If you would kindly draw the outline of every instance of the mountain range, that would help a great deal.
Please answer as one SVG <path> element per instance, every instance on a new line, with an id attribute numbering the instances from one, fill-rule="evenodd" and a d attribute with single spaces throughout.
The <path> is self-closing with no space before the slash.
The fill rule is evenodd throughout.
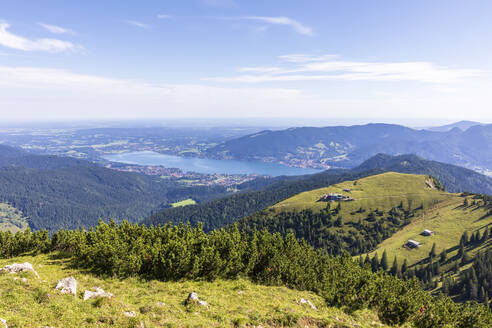
<path id="1" fill-rule="evenodd" d="M 427 159 L 462 166 L 481 172 L 492 171 L 492 125 L 473 125 L 464 131 L 456 126 L 450 130 L 442 132 L 438 131 L 418 130 L 398 125 L 386 124 L 368 124 L 366 125 L 326 127 L 302 127 L 276 131 L 267 130 L 226 141 L 207 150 L 207 156 L 224 159 L 231 159 L 282 163 L 293 166 L 328 168 L 334 167 L 343 168 L 351 168 L 355 167 L 376 154 L 383 153 L 391 155 L 414 154 Z"/>

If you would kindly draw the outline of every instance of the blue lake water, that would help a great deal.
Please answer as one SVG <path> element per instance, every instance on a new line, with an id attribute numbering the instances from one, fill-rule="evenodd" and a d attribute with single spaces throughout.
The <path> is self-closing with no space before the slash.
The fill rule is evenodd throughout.
<path id="1" fill-rule="evenodd" d="M 117 154 L 103 156 L 103 158 L 109 161 L 131 164 L 144 165 L 159 165 L 171 168 L 178 168 L 185 172 L 195 172 L 207 174 L 219 173 L 226 174 L 254 174 L 275 176 L 288 175 L 286 176 L 309 174 L 320 172 L 322 170 L 314 169 L 294 168 L 279 164 L 271 163 L 254 162 L 230 160 L 219 160 L 189 157 L 184 157 L 162 154 L 150 151 L 136 152 Z"/>

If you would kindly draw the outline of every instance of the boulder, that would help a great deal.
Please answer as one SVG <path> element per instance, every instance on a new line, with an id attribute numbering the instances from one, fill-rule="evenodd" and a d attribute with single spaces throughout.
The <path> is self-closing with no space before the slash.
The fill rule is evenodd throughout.
<path id="1" fill-rule="evenodd" d="M 112 293 L 106 292 L 102 289 L 98 287 L 92 287 L 93 291 L 86 290 L 83 297 L 84 301 L 88 300 L 88 299 L 100 297 L 111 298 L 115 296 Z"/>
<path id="2" fill-rule="evenodd" d="M 12 274 L 21 272 L 28 271 L 32 272 L 38 279 L 39 277 L 38 273 L 34 270 L 34 269 L 31 263 L 26 262 L 21 264 L 17 263 L 11 264 L 12 265 L 7 265 L 0 269 L 0 272 L 5 272 L 10 273 Z"/>
<path id="3" fill-rule="evenodd" d="M 8 328 L 7 321 L 5 319 L 1 318 L 0 317 L 0 322 L 1 326 L 5 327 L 3 328 Z"/>
<path id="4" fill-rule="evenodd" d="M 309 305 L 312 309 L 316 309 L 316 306 L 315 308 L 314 304 L 311 303 L 310 300 L 302 298 L 299 300 L 299 304 L 301 305 L 305 304 Z"/>
<path id="5" fill-rule="evenodd" d="M 55 290 L 59 290 L 63 294 L 71 294 L 75 296 L 76 296 L 77 288 L 77 282 L 74 277 L 70 277 L 59 280 L 55 288 Z"/>

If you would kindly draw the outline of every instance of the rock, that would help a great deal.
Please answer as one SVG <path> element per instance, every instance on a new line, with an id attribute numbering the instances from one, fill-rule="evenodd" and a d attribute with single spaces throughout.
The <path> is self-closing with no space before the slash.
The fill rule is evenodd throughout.
<path id="1" fill-rule="evenodd" d="M 160 301 L 156 303 L 157 306 L 162 307 L 166 306 L 167 305 L 163 302 L 160 302 Z"/>
<path id="2" fill-rule="evenodd" d="M 312 309 L 316 309 L 316 308 L 308 299 L 304 299 L 302 297 L 299 301 L 299 304 L 303 305 L 304 304 L 308 304 Z"/>
<path id="3" fill-rule="evenodd" d="M 189 294 L 187 299 L 188 303 L 190 301 L 198 301 L 199 299 L 198 294 L 195 292 L 193 292 Z"/>
<path id="4" fill-rule="evenodd" d="M 6 266 L 0 269 L 0 272 L 3 272 L 12 273 L 12 274 L 21 272 L 28 271 L 32 272 L 38 279 L 39 277 L 38 273 L 34 270 L 34 269 L 31 263 L 26 262 L 21 264 L 15 263 L 10 265 L 6 265 Z"/>
<path id="5" fill-rule="evenodd" d="M 77 288 L 77 282 L 74 277 L 70 277 L 59 280 L 55 288 L 55 290 L 59 290 L 63 294 L 71 294 L 75 296 L 76 296 Z"/>
<path id="6" fill-rule="evenodd" d="M 197 293 L 195 292 L 193 292 L 188 295 L 187 301 L 186 303 L 188 304 L 192 302 L 197 304 L 201 306 L 208 307 L 208 303 L 206 301 L 200 300 Z"/>
<path id="7" fill-rule="evenodd" d="M 5 319 L 1 318 L 0 319 L 0 323 L 4 326 L 2 327 L 8 328 L 7 321 Z"/>
<path id="8" fill-rule="evenodd" d="M 208 303 L 207 302 L 202 300 L 198 300 L 197 303 L 197 304 L 201 306 L 208 307 Z"/>
<path id="9" fill-rule="evenodd" d="M 106 292 L 102 289 L 98 287 L 92 287 L 93 291 L 86 290 L 83 297 L 84 301 L 85 301 L 92 298 L 103 297 L 110 298 L 114 297 L 114 295 L 108 292 Z"/>
<path id="10" fill-rule="evenodd" d="M 134 318 L 132 317 L 136 317 L 136 312 L 134 311 L 130 311 L 126 312 L 123 312 L 124 316 Z"/>

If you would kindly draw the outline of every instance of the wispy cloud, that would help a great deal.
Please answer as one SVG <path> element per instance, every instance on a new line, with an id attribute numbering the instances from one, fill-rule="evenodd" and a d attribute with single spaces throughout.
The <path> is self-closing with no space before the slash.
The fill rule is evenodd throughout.
<path id="1" fill-rule="evenodd" d="M 157 17 L 159 19 L 168 19 L 173 17 L 171 15 L 163 14 L 158 14 Z"/>
<path id="2" fill-rule="evenodd" d="M 239 71 L 253 74 L 228 77 L 219 77 L 205 78 L 204 80 L 229 83 L 291 82 L 296 81 L 328 81 L 332 80 L 355 81 L 415 81 L 429 83 L 453 83 L 467 78 L 480 76 L 483 72 L 476 69 L 458 69 L 440 66 L 430 62 L 372 62 L 335 60 L 336 56 L 331 55 L 317 56 L 297 54 L 291 55 L 279 56 L 284 63 L 284 66 L 274 66 L 240 67 Z"/>
<path id="3" fill-rule="evenodd" d="M 285 25 L 290 27 L 300 34 L 310 36 L 314 35 L 312 28 L 309 27 L 295 20 L 288 17 L 280 16 L 276 17 L 268 16 L 242 16 L 237 19 L 247 20 L 260 21 L 266 23 L 277 25 Z"/>
<path id="4" fill-rule="evenodd" d="M 0 25 L 0 45 L 10 48 L 19 50 L 28 51 L 42 51 L 54 53 L 61 52 L 71 51 L 83 48 L 82 47 L 74 44 L 72 42 L 55 39 L 48 38 L 44 38 L 32 40 L 9 32 L 10 24 L 3 22 Z"/>
<path id="5" fill-rule="evenodd" d="M 130 20 L 126 20 L 123 22 L 129 25 L 138 27 L 143 29 L 147 29 L 150 28 L 150 25 L 138 21 Z"/>
<path id="6" fill-rule="evenodd" d="M 62 34 L 75 35 L 76 33 L 72 29 L 64 28 L 63 28 L 59 26 L 41 23 L 39 23 L 39 25 L 49 32 L 56 34 Z"/>

